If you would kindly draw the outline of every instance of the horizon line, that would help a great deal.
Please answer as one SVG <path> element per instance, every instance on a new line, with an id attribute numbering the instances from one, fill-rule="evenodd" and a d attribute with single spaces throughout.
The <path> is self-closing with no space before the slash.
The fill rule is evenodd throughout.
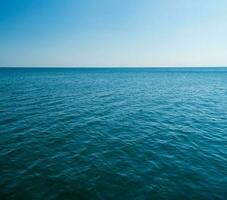
<path id="1" fill-rule="evenodd" d="M 163 65 L 155 66 L 141 66 L 131 65 L 133 66 L 127 65 L 107 65 L 74 65 L 65 65 L 67 66 L 62 65 L 58 65 L 54 66 L 55 65 L 46 65 L 48 66 L 42 65 L 30 65 L 32 66 L 26 65 L 18 65 L 14 66 L 0 66 L 0 68 L 227 68 L 227 65 L 213 66 L 187 66 L 189 65 L 183 66 L 184 65 L 178 66 L 167 66 Z"/>

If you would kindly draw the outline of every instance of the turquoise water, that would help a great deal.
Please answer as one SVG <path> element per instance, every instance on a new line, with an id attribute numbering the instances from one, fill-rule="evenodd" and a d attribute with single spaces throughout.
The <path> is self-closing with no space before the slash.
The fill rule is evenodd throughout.
<path id="1" fill-rule="evenodd" d="M 48 199 L 137 199 L 227 199 L 227 69 L 199 69 L 105 69 L 8 69 L 0 68 L 0 199 Z"/>

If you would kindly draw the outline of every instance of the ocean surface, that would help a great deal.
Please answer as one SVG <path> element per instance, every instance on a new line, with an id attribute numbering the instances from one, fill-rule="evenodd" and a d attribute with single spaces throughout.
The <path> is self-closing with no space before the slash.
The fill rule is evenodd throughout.
<path id="1" fill-rule="evenodd" d="M 218 69 L 212 68 L 171 68 L 153 68 L 91 69 L 87 68 L 65 69 L 14 68 L 10 69 L 0 67 L 0 199 L 22 200 L 81 199 L 119 200 L 182 199 L 200 200 L 227 199 L 227 68 Z"/>

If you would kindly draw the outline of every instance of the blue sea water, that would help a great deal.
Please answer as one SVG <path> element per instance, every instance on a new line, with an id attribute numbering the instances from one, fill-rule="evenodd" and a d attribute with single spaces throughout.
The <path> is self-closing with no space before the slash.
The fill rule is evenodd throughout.
<path id="1" fill-rule="evenodd" d="M 69 69 L 46 69 L 0 68 L 0 199 L 21 199 L 25 200 L 46 199 L 117 199 L 121 200 L 130 199 L 142 200 L 147 199 L 202 199 L 227 199 L 227 69 L 203 68 L 191 69 L 176 68 L 170 69 L 166 68 L 104 69 L 83 69 L 79 68 Z"/>

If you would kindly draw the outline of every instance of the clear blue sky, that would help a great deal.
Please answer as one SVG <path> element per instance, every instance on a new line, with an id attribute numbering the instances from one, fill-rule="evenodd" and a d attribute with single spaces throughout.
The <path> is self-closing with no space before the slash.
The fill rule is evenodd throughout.
<path id="1" fill-rule="evenodd" d="M 227 0 L 0 0 L 0 66 L 227 66 Z"/>

